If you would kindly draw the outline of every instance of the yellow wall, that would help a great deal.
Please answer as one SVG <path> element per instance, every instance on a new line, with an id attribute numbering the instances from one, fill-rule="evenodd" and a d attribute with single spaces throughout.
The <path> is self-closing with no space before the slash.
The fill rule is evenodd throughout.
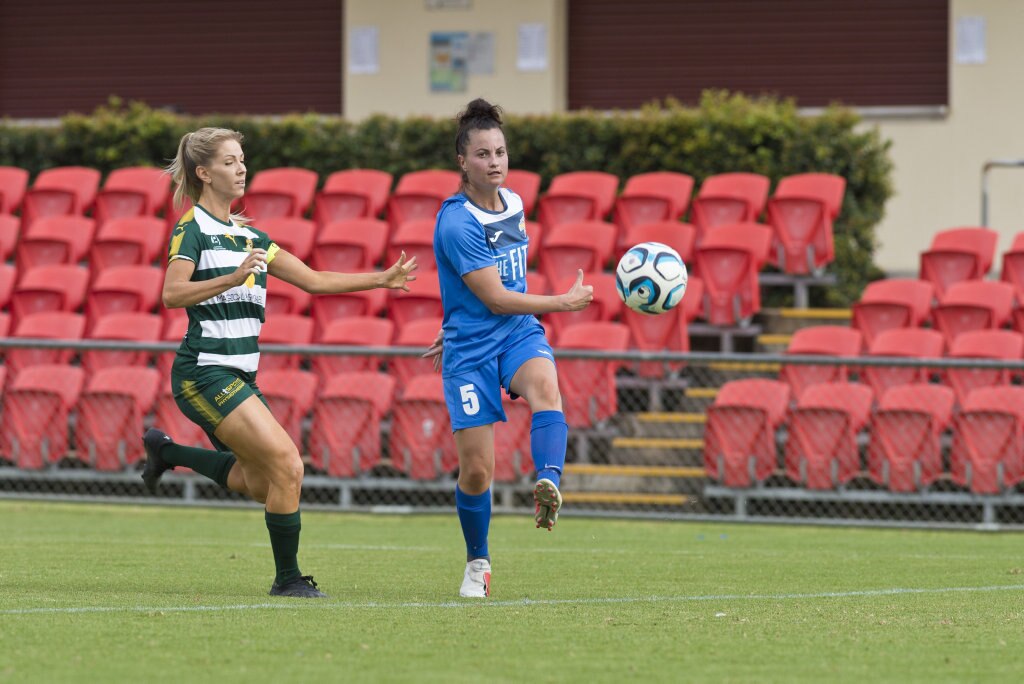
<path id="1" fill-rule="evenodd" d="M 892 272 L 917 272 L 919 253 L 928 247 L 932 234 L 941 228 L 979 224 L 981 209 L 980 199 L 981 167 L 986 160 L 997 158 L 1024 159 L 1024 50 L 1020 38 L 1024 33 L 1024 3 L 1016 0 L 952 0 L 950 23 L 950 107 L 947 117 L 935 120 L 912 119 L 880 121 L 877 125 L 883 135 L 893 141 L 891 154 L 895 165 L 895 196 L 888 204 L 885 218 L 876 231 L 880 244 L 876 259 L 882 268 Z M 1006 250 L 1014 234 L 1024 230 L 1024 168 L 991 171 L 990 180 L 989 224 L 1000 232 L 999 253 Z M 957 65 L 954 59 L 956 19 L 962 16 L 985 16 L 987 31 L 987 62 L 980 65 Z M 999 269 L 999 256 L 992 268 Z"/>
<path id="2" fill-rule="evenodd" d="M 377 26 L 379 30 L 379 71 L 375 74 L 350 74 L 346 60 L 344 82 L 344 116 L 357 120 L 378 112 L 401 116 L 419 114 L 452 117 L 471 99 L 480 96 L 505 106 L 515 114 L 546 113 L 565 109 L 566 98 L 566 0 L 468 0 L 469 9 L 428 9 L 429 0 L 344 0 L 345 45 L 354 26 Z M 494 32 L 495 42 L 493 75 L 469 75 L 467 91 L 459 93 L 431 93 L 428 72 L 429 38 L 432 31 Z M 520 72 L 516 64 L 518 27 L 522 23 L 545 23 L 548 28 L 548 70 L 541 72 Z"/>

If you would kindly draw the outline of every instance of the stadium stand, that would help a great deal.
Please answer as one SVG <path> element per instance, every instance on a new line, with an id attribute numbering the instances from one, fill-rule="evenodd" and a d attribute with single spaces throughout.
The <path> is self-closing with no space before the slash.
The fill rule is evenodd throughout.
<path id="1" fill-rule="evenodd" d="M 88 293 L 86 310 L 91 326 L 101 317 L 114 313 L 137 312 L 154 312 L 161 298 L 164 276 L 163 269 L 146 265 L 140 266 L 118 266 L 100 272 Z"/>
<path id="2" fill-rule="evenodd" d="M 77 403 L 85 382 L 85 374 L 82 368 L 60 364 L 56 365 L 40 365 L 28 367 L 9 380 L 3 398 L 3 410 L 0 418 L 0 449 L 20 469 L 40 469 L 63 458 L 68 451 L 69 415 L 71 408 Z"/>
<path id="3" fill-rule="evenodd" d="M 533 470 L 532 460 L 530 454 L 530 439 L 532 415 L 529 405 L 525 399 L 514 400 L 503 392 L 502 397 L 502 407 L 506 415 L 507 421 L 496 423 L 494 427 L 494 447 L 495 451 L 494 480 L 498 482 L 514 482 Z"/>
<path id="4" fill-rule="evenodd" d="M 776 468 L 776 449 L 775 432 L 785 418 L 790 400 L 789 385 L 773 380 L 761 379 L 743 379 L 727 383 L 720 390 L 714 402 L 707 410 L 707 421 L 704 439 L 704 463 L 707 476 L 729 487 L 748 487 L 764 481 Z"/>
<path id="5" fill-rule="evenodd" d="M 620 237 L 626 235 L 631 229 L 645 224 L 667 222 L 679 222 L 688 209 L 694 185 L 694 177 L 682 173 L 662 171 L 639 174 L 627 179 L 623 191 L 616 199 L 614 207 L 614 222 L 621 228 Z M 627 240 L 626 244 L 636 244 Z"/>
<path id="6" fill-rule="evenodd" d="M 929 319 L 935 294 L 934 286 L 930 282 L 916 279 L 892 278 L 869 283 L 858 302 L 853 304 L 851 325 L 862 333 L 866 346 L 870 346 L 878 335 L 884 331 L 898 328 L 919 327 Z"/>
<path id="7" fill-rule="evenodd" d="M 303 419 L 312 409 L 315 399 L 319 381 L 315 374 L 301 370 L 276 369 L 259 372 L 259 386 L 274 416 L 285 429 L 301 452 L 305 452 L 303 436 Z"/>
<path id="8" fill-rule="evenodd" d="M 420 350 L 426 350 L 433 342 L 442 325 L 443 319 L 439 317 L 430 317 L 411 321 L 397 330 L 394 341 L 394 346 L 405 347 L 414 347 Z M 399 386 L 405 386 L 413 376 L 432 372 L 433 360 L 416 357 L 407 357 L 398 356 L 387 359 L 388 373 L 395 378 Z"/>
<path id="9" fill-rule="evenodd" d="M 705 319 L 713 325 L 724 325 L 743 324 L 760 311 L 760 288 L 756 276 L 767 260 L 771 241 L 771 230 L 762 224 L 750 223 L 736 223 L 717 227 L 706 235 L 696 249 L 696 268 L 705 285 Z"/>
<path id="10" fill-rule="evenodd" d="M 881 394 L 878 407 L 871 419 L 871 437 L 867 453 L 868 473 L 874 481 L 894 491 L 902 492 L 917 491 L 935 482 L 942 472 L 941 433 L 949 427 L 955 399 L 953 389 L 935 384 L 915 383 L 893 387 Z"/>
<path id="11" fill-rule="evenodd" d="M 83 216 L 65 215 L 41 216 L 22 231 L 16 250 L 16 259 L 19 270 L 25 271 L 41 266 L 63 264 L 77 264 L 84 259 L 92 244 L 96 224 L 94 220 Z"/>
<path id="12" fill-rule="evenodd" d="M 841 209 L 846 183 L 844 178 L 830 174 L 809 173 L 790 176 L 781 179 L 767 205 L 767 220 L 775 232 L 771 263 L 788 274 L 806 274 L 819 271 L 834 259 L 833 223 L 838 216 Z"/>
<path id="13" fill-rule="evenodd" d="M 431 480 L 443 473 L 451 472 L 459 463 L 451 433 L 450 421 L 444 398 L 442 381 L 439 374 L 430 373 L 413 377 L 400 393 L 394 404 L 390 437 L 390 459 L 393 466 L 415 480 Z"/>
<path id="14" fill-rule="evenodd" d="M 85 268 L 75 265 L 49 265 L 23 271 L 11 297 L 11 311 L 16 321 L 30 314 L 48 311 L 60 311 L 75 312 L 81 310 L 84 301 L 89 280 L 89 271 Z"/>
<path id="15" fill-rule="evenodd" d="M 20 231 L 20 219 L 16 216 L 0 213 L 0 261 L 6 261 L 11 258 L 15 249 L 18 239 Z"/>
<path id="16" fill-rule="evenodd" d="M 84 336 L 86 321 L 84 315 L 70 312 L 51 311 L 28 314 L 18 319 L 15 324 L 13 337 L 32 339 L 78 340 Z M 30 366 L 52 364 L 68 364 L 76 354 L 71 349 L 51 349 L 24 347 L 7 349 L 5 355 L 5 364 L 11 377 L 18 375 L 22 369 Z"/>
<path id="17" fill-rule="evenodd" d="M 138 312 L 108 314 L 99 318 L 89 333 L 88 339 L 97 340 L 114 340 L 140 342 L 158 342 L 164 323 L 158 314 Z M 83 350 L 80 354 L 81 365 L 90 375 L 101 369 L 116 367 L 147 366 L 151 356 L 150 352 L 127 350 Z"/>
<path id="18" fill-rule="evenodd" d="M 382 451 L 382 422 L 394 403 L 396 380 L 387 374 L 372 372 L 355 372 L 335 375 L 326 379 L 313 407 L 309 441 L 309 451 L 312 467 L 335 477 L 351 477 L 368 473 L 380 463 Z"/>
<path id="19" fill-rule="evenodd" d="M 972 330 L 997 329 L 1009 323 L 1012 309 L 1015 303 L 1015 294 L 1013 286 L 1006 282 L 978 280 L 955 282 L 939 298 L 940 303 L 932 309 L 932 318 L 935 328 L 942 333 L 948 346 L 961 334 Z"/>
<path id="20" fill-rule="evenodd" d="M 950 453 L 950 473 L 953 481 L 978 494 L 1000 494 L 1020 483 L 1024 477 L 1024 388 L 1015 386 L 977 388 L 971 391 L 958 414 L 954 417 L 953 438 Z"/>
<path id="21" fill-rule="evenodd" d="M 143 416 L 151 412 L 158 392 L 158 387 L 165 379 L 153 368 L 135 366 L 102 368 L 90 375 L 77 403 L 77 420 L 75 434 L 78 458 L 97 471 L 114 471 L 123 470 L 139 461 L 143 454 L 143 446 L 138 435 Z"/>
<path id="22" fill-rule="evenodd" d="M 265 315 L 269 318 L 280 314 L 302 314 L 310 310 L 311 303 L 313 299 L 309 293 L 294 285 L 283 280 L 274 278 L 268 285 L 266 295 Z"/>
<path id="23" fill-rule="evenodd" d="M 785 451 L 785 474 L 794 482 L 809 489 L 833 489 L 850 481 L 860 473 L 860 453 L 857 438 L 867 424 L 874 396 L 869 386 L 845 382 L 824 382 L 809 386 L 798 398 L 796 407 L 790 413 Z"/>
<path id="24" fill-rule="evenodd" d="M 125 218 L 145 216 L 154 217 L 167 203 L 170 191 L 171 177 L 161 169 L 150 167 L 125 167 L 114 170 L 108 175 L 96 197 L 94 215 L 99 226 L 114 218 Z"/>
<path id="25" fill-rule="evenodd" d="M 771 181 L 767 177 L 753 173 L 737 172 L 712 175 L 705 179 L 691 205 L 691 221 L 697 229 L 697 240 L 699 245 L 711 229 L 730 224 L 755 222 L 762 216 L 767 200 Z"/>
<path id="26" fill-rule="evenodd" d="M 943 357 L 944 337 L 936 330 L 920 328 L 903 328 L 885 331 L 877 336 L 869 347 L 868 356 L 920 358 L 939 358 Z M 871 386 L 877 397 L 883 397 L 890 388 L 906 384 L 927 382 L 930 374 L 926 368 L 901 366 L 867 366 L 860 370 L 861 380 Z"/>
<path id="27" fill-rule="evenodd" d="M 619 362 L 596 360 L 592 361 L 560 359 L 558 376 L 566 422 L 572 428 L 594 427 L 612 416 L 619 410 L 614 375 Z M 566 327 L 559 336 L 557 349 L 621 351 L 628 349 L 630 331 L 624 324 L 612 322 L 594 322 L 577 324 Z"/>
<path id="28" fill-rule="evenodd" d="M 559 224 L 586 221 L 603 221 L 609 214 L 613 207 L 619 183 L 618 177 L 608 173 L 599 171 L 576 171 L 557 175 L 552 180 L 547 192 L 540 198 L 537 213 L 538 220 L 542 225 L 546 238 L 551 238 L 551 229 Z"/>
<path id="29" fill-rule="evenodd" d="M 315 335 L 319 335 L 329 322 L 343 318 L 357 316 L 378 316 L 383 313 L 388 304 L 388 296 L 387 291 L 379 289 L 370 290 L 330 295 L 321 295 L 312 299 L 311 313 L 315 323 Z"/>
<path id="30" fill-rule="evenodd" d="M 31 187 L 25 194 L 22 207 L 22 229 L 27 228 L 38 218 L 43 216 L 66 215 L 82 215 L 91 208 L 98 191 L 101 175 L 98 170 L 84 167 L 69 166 L 46 169 L 37 176 Z"/>
<path id="31" fill-rule="evenodd" d="M 1004 330 L 979 330 L 965 332 L 957 336 L 952 342 L 948 356 L 954 358 L 999 359 L 1009 361 L 1020 361 L 1024 355 L 1024 336 L 1016 332 Z M 1012 379 L 1009 369 L 963 368 L 950 368 L 945 370 L 945 382 L 953 388 L 958 402 L 962 407 L 970 393 L 977 388 L 999 385 L 1009 385 Z"/>
<path id="32" fill-rule="evenodd" d="M 583 310 L 572 312 L 559 312 L 544 316 L 545 322 L 549 323 L 555 340 L 557 340 L 562 330 L 571 325 L 590 322 L 617 320 L 625 308 L 617 289 L 615 275 L 604 271 L 584 273 L 583 283 L 593 287 L 593 299 L 590 305 Z M 575 282 L 577 274 L 568 274 L 557 278 L 552 285 L 553 291 L 559 293 L 567 292 Z"/>
<path id="33" fill-rule="evenodd" d="M 630 226 L 620 233 L 620 241 L 617 248 L 617 252 L 620 257 L 632 246 L 646 242 L 657 242 L 673 248 L 680 256 L 685 264 L 693 264 L 694 252 L 696 241 L 696 229 L 690 224 L 673 221 L 658 221 Z"/>
<path id="34" fill-rule="evenodd" d="M 965 280 L 975 280 L 983 278 L 989 271 L 994 260 L 998 237 L 998 232 L 987 228 L 973 227 L 961 227 L 936 232 L 933 236 L 930 248 L 926 251 L 921 253 L 919 277 L 932 283 L 937 296 L 941 297 L 953 283 Z"/>
<path id="35" fill-rule="evenodd" d="M 436 271 L 417 272 L 417 279 L 408 292 L 400 290 L 392 290 L 386 308 L 387 316 L 400 328 L 415 320 L 423 318 L 434 318 L 443 316 L 440 285 Z M 376 292 L 385 292 L 380 289 Z"/>
<path id="36" fill-rule="evenodd" d="M 326 180 L 324 186 L 315 197 L 313 218 L 319 227 L 339 221 L 363 218 L 375 218 L 381 216 L 386 205 L 394 177 L 388 172 L 370 169 L 350 169 L 331 173 Z"/>
<path id="37" fill-rule="evenodd" d="M 863 342 L 861 334 L 857 330 L 846 327 L 825 325 L 804 328 L 795 332 L 786 350 L 786 354 L 799 355 L 814 355 L 848 357 L 859 356 Z M 781 367 L 779 378 L 790 386 L 793 396 L 799 401 L 809 388 L 820 383 L 842 383 L 847 381 L 849 376 L 847 367 L 834 365 L 825 366 L 788 364 Z"/>

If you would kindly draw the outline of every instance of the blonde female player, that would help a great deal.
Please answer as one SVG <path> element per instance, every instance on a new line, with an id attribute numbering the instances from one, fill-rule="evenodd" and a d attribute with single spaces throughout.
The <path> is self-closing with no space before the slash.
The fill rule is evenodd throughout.
<path id="1" fill-rule="evenodd" d="M 443 329 L 425 356 L 434 358 L 435 369 L 441 365 L 445 395 L 459 458 L 459 475 L 455 494 L 456 506 L 467 548 L 467 561 L 460 596 L 485 598 L 490 592 L 491 567 L 487 540 L 491 510 L 491 485 L 494 468 L 494 422 L 507 420 L 502 407 L 501 390 L 526 399 L 532 411 L 531 452 L 538 478 L 534 490 L 537 527 L 549 530 L 555 525 L 562 500 L 558 487 L 565 458 L 567 432 L 552 351 L 535 314 L 582 310 L 593 300 L 593 287 L 583 285 L 582 270 L 568 292 L 554 297 L 526 293 L 527 236 L 521 198 L 502 186 L 508 171 L 508 156 L 499 107 L 477 98 L 459 116 L 455 148 L 463 176 L 461 191 L 444 202 L 435 226 L 434 245 L 444 311 Z"/>
<path id="2" fill-rule="evenodd" d="M 172 369 L 172 387 L 177 405 L 189 419 L 204 428 L 217 451 L 179 445 L 163 432 L 152 427 L 143 437 L 147 458 L 141 478 L 152 493 L 163 473 L 176 466 L 186 466 L 229 489 L 265 504 L 265 518 L 277 569 L 270 595 L 309 598 L 324 597 L 311 576 L 301 574 L 297 560 L 301 524 L 299 506 L 304 467 L 296 445 L 270 412 L 255 381 L 259 357 L 258 335 L 264 319 L 268 273 L 314 294 L 341 293 L 375 288 L 408 289 L 407 283 L 415 279 L 416 259 L 406 261 L 404 254 L 385 272 L 354 274 L 315 271 L 273 242 L 271 238 L 230 213 L 231 203 L 245 193 L 246 169 L 240 133 L 220 128 L 202 128 L 184 136 L 168 171 L 177 185 L 175 200 L 187 195 L 195 205 L 178 223 L 171 236 L 162 300 L 167 308 L 186 308 L 189 324 Z"/>

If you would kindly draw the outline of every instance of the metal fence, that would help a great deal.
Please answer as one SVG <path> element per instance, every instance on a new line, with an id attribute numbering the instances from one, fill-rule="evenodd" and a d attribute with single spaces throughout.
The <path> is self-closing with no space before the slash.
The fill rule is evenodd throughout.
<path id="1" fill-rule="evenodd" d="M 567 514 L 981 528 L 1024 527 L 1024 363 L 944 359 L 927 360 L 733 354 L 607 353 L 559 350 L 557 363 L 570 433 L 563 487 Z M 176 345 L 0 339 L 3 398 L 0 407 L 0 497 L 58 498 L 235 506 L 241 499 L 194 473 L 169 472 L 158 496 L 147 495 L 138 476 L 144 456 L 139 437 L 145 426 L 158 425 L 182 443 L 209 446 L 204 434 L 181 415 L 171 397 L 168 367 Z M 303 506 L 354 510 L 432 510 L 452 508 L 457 461 L 438 376 L 416 348 L 285 347 L 266 345 L 257 381 L 275 415 L 299 447 L 308 468 L 303 488 Z M 528 406 L 521 400 L 504 404 L 510 421 L 496 426 L 495 509 L 501 511 L 533 509 Z"/>

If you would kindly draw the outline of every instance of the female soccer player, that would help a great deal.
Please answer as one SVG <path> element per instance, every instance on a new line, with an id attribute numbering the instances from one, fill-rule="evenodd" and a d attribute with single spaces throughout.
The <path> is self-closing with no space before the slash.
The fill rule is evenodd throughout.
<path id="1" fill-rule="evenodd" d="M 229 212 L 232 202 L 244 194 L 246 176 L 241 133 L 219 128 L 202 128 L 184 136 L 168 171 L 177 185 L 174 198 L 178 203 L 186 193 L 195 206 L 180 219 L 172 234 L 162 298 L 166 308 L 186 308 L 190 326 L 174 361 L 171 380 L 176 403 L 186 416 L 205 430 L 217 451 L 181 446 L 157 428 L 149 429 L 143 437 L 147 459 L 141 478 L 152 493 L 165 470 L 184 465 L 229 489 L 266 505 L 265 517 L 277 570 L 270 595 L 311 598 L 324 597 L 311 577 L 301 575 L 297 560 L 300 530 L 299 501 L 304 468 L 297 447 L 271 413 L 255 381 L 259 358 L 258 336 L 264 319 L 268 273 L 314 294 L 340 293 L 381 287 L 408 291 L 407 282 L 414 280 L 415 257 L 407 262 L 404 254 L 385 272 L 356 274 L 312 271 L 306 264 L 276 245 L 270 237 Z"/>
<path id="2" fill-rule="evenodd" d="M 491 572 L 487 538 L 491 511 L 491 484 L 494 468 L 494 422 L 506 420 L 500 391 L 525 398 L 532 410 L 531 453 L 539 477 L 534 489 L 537 528 L 553 529 L 562 501 L 558 487 L 565 456 L 567 433 L 552 351 L 535 314 L 582 310 L 593 300 L 593 287 L 584 285 L 582 270 L 567 293 L 552 297 L 526 293 L 527 238 L 522 201 L 514 192 L 501 187 L 509 168 L 500 108 L 477 98 L 459 116 L 455 147 L 462 174 L 462 189 L 443 203 L 435 226 L 434 245 L 444 311 L 443 330 L 425 355 L 441 366 L 445 395 L 459 458 L 459 476 L 454 497 L 467 548 L 467 561 L 460 596 L 483 597 L 489 596 Z"/>

